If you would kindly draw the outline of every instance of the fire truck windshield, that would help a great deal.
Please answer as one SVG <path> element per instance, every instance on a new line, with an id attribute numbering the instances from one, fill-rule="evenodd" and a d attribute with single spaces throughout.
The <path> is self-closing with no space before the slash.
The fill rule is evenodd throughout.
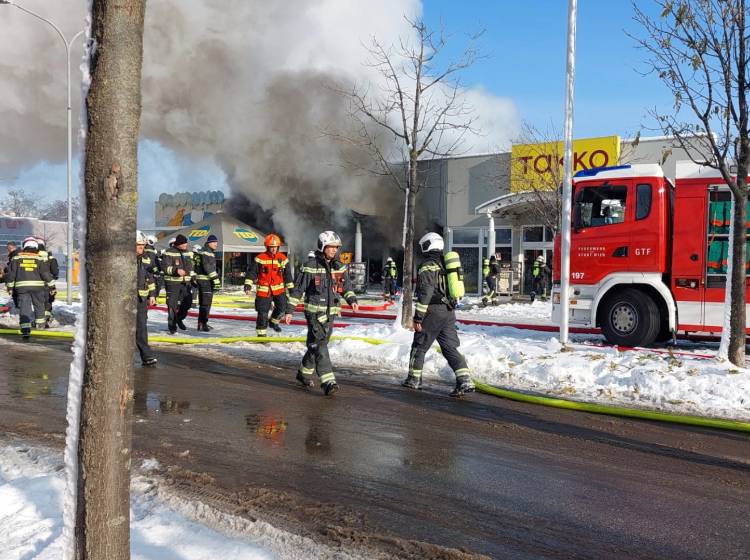
<path id="1" fill-rule="evenodd" d="M 625 222 L 625 215 L 627 196 L 627 187 L 623 186 L 603 185 L 604 186 L 585 187 L 580 190 L 576 200 L 577 226 L 581 228 L 595 227 Z"/>

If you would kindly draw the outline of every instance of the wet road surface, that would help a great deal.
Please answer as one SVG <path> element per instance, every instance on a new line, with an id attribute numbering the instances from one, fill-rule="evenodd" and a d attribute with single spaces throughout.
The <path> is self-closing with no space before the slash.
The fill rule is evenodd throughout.
<path id="1" fill-rule="evenodd" d="M 159 369 L 136 369 L 134 445 L 138 457 L 157 457 L 164 468 L 163 473 L 173 486 L 236 514 L 262 518 L 300 534 L 346 547 L 360 545 L 408 558 L 457 558 L 484 555 L 495 558 L 745 559 L 750 548 L 750 439 L 747 435 L 621 419 L 531 406 L 477 394 L 458 402 L 447 397 L 447 385 L 413 393 L 399 387 L 394 379 L 348 370 L 338 375 L 342 389 L 333 399 L 295 386 L 289 364 L 271 365 L 226 357 L 214 350 L 159 348 Z M 33 436 L 63 433 L 67 366 L 72 356 L 68 344 L 45 341 L 24 344 L 0 338 L 0 431 Z"/>

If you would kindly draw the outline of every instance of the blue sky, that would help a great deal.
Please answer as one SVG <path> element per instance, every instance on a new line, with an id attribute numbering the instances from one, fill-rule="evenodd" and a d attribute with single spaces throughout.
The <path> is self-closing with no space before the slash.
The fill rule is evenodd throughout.
<path id="1" fill-rule="evenodd" d="M 496 95 L 511 98 L 519 108 L 522 119 L 543 128 L 552 122 L 556 129 L 562 129 L 564 101 L 568 1 L 564 0 L 463 0 L 425 0 L 423 16 L 429 27 L 437 28 L 442 24 L 452 36 L 447 56 L 458 56 L 465 45 L 465 34 L 485 29 L 480 45 L 487 58 L 479 61 L 464 74 L 466 85 L 480 85 Z M 638 74 L 646 68 L 643 53 L 624 32 L 639 33 L 639 26 L 633 19 L 631 3 L 627 0 L 579 0 L 578 5 L 574 136 L 589 137 L 618 134 L 624 137 L 633 136 L 642 126 L 653 127 L 646 113 L 657 104 L 663 112 L 671 109 L 671 96 L 657 78 Z M 641 9 L 657 13 L 649 1 L 640 1 Z M 643 135 L 659 135 L 654 131 L 644 130 Z"/>

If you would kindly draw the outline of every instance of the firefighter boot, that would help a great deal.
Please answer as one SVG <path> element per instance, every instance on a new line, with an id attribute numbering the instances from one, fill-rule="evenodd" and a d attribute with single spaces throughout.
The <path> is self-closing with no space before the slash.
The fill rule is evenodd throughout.
<path id="1" fill-rule="evenodd" d="M 296 380 L 305 388 L 312 387 L 314 386 L 314 382 L 311 374 L 306 375 L 299 371 L 298 371 L 296 376 Z"/>
<path id="2" fill-rule="evenodd" d="M 466 375 L 464 376 L 457 377 L 456 381 L 456 385 L 454 389 L 450 394 L 451 397 L 460 397 L 467 393 L 473 392 L 475 391 L 475 387 L 469 376 Z"/>
<path id="3" fill-rule="evenodd" d="M 421 390 L 422 379 L 420 375 L 419 377 L 409 374 L 405 380 L 400 384 L 404 387 L 417 390 Z"/>
<path id="4" fill-rule="evenodd" d="M 156 367 L 156 365 L 158 361 L 156 357 L 152 357 L 145 360 L 142 362 L 143 367 L 147 367 L 151 368 Z"/>
<path id="5" fill-rule="evenodd" d="M 323 390 L 325 395 L 328 396 L 332 395 L 339 390 L 338 384 L 334 381 L 330 381 L 322 384 L 321 386 Z"/>
<path id="6" fill-rule="evenodd" d="M 271 321 L 270 322 L 270 327 L 276 332 L 282 332 L 282 328 L 280 326 L 278 322 L 274 322 L 273 320 Z"/>
<path id="7" fill-rule="evenodd" d="M 182 320 L 176 320 L 175 323 L 180 330 L 186 330 L 187 328 Z"/>

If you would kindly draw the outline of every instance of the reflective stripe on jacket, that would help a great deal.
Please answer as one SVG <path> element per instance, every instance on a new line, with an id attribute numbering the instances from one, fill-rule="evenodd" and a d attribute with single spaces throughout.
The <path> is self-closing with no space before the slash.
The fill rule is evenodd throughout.
<path id="1" fill-rule="evenodd" d="M 331 316 L 339 315 L 341 311 L 341 301 L 342 297 L 348 304 L 356 303 L 356 296 L 352 290 L 347 266 L 335 259 L 329 263 L 321 252 L 316 251 L 315 257 L 309 259 L 298 274 L 289 295 L 287 313 L 292 313 L 297 304 L 304 302 L 305 312 L 315 315 L 319 321 L 324 322 Z"/>

